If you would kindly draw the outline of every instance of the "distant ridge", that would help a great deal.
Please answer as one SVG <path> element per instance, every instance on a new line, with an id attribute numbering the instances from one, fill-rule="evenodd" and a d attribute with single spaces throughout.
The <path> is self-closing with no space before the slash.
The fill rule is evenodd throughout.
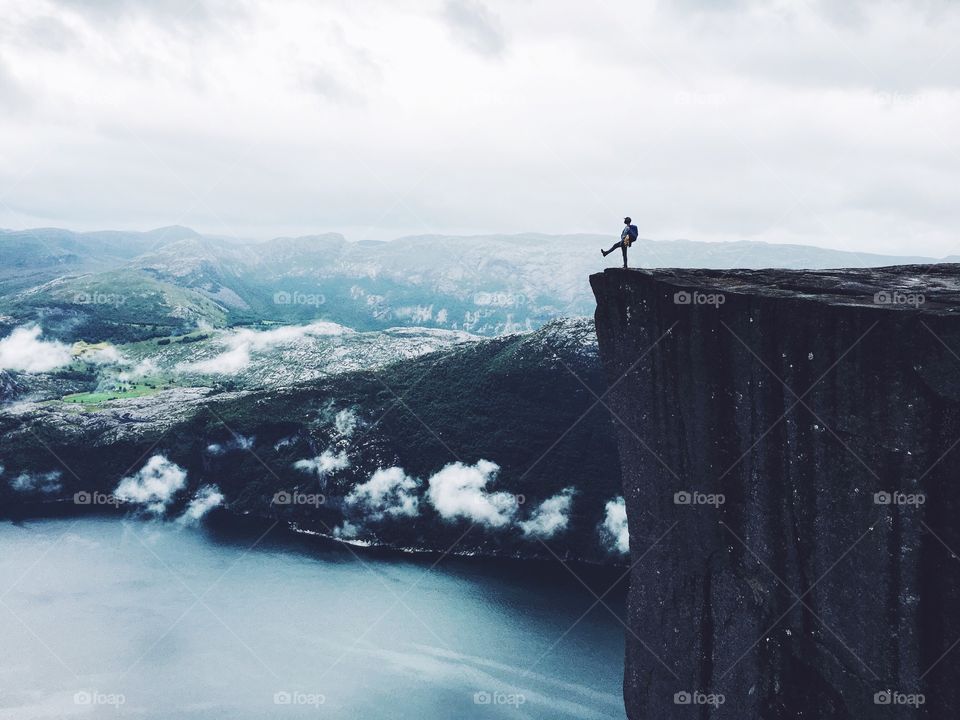
<path id="1" fill-rule="evenodd" d="M 617 264 L 597 251 L 611 242 L 610 236 L 586 234 L 554 235 L 537 234 L 454 236 L 436 234 L 403 237 L 392 241 L 349 241 L 337 232 L 255 241 L 205 235 L 175 224 L 143 232 L 113 231 L 77 232 L 52 227 L 0 233 L 0 331 L 26 323 L 40 323 L 46 332 L 66 340 L 137 339 L 187 331 L 199 325 L 220 326 L 264 322 L 292 324 L 326 319 L 361 331 L 400 326 L 420 326 L 490 335 L 533 330 L 558 317 L 591 315 L 595 306 L 584 277 Z M 709 242 L 685 240 L 640 240 L 630 251 L 630 266 L 648 268 L 747 268 L 824 269 L 937 263 L 934 258 L 860 253 L 807 246 L 770 244 L 761 241 Z M 73 299 L 124 297 L 125 303 L 79 304 Z"/>

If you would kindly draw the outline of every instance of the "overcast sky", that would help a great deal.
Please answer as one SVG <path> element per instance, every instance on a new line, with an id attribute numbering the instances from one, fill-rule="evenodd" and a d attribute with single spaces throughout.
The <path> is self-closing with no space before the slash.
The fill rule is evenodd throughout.
<path id="1" fill-rule="evenodd" d="M 685 0 L 672 2 L 531 0 L 0 0 L 0 227 L 149 228 L 181 223 L 209 233 L 256 238 L 338 230 L 352 240 L 427 233 L 618 232 L 623 214 L 632 214 L 644 238 L 799 242 L 846 249 L 941 255 L 960 252 L 960 4 L 951 2 Z"/>

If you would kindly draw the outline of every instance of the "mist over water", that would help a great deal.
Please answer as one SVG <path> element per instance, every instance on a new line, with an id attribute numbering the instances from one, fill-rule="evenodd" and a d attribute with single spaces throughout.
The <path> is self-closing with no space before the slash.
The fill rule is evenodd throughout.
<path id="1" fill-rule="evenodd" d="M 381 718 L 624 718 L 621 693 L 624 628 L 594 597 L 564 567 L 448 558 L 429 570 L 436 558 L 362 554 L 314 545 L 272 532 L 255 544 L 260 534 L 220 532 L 114 518 L 87 518 L 0 524 L 0 718 L 291 718 L 314 717 L 374 720 Z M 575 568 L 599 596 L 620 573 Z M 624 601 L 619 586 L 603 600 L 619 613 Z"/>

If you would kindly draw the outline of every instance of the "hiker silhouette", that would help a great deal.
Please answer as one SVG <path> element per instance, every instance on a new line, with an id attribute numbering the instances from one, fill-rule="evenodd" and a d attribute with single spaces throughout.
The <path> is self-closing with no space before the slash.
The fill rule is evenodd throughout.
<path id="1" fill-rule="evenodd" d="M 601 249 L 601 253 L 605 257 L 619 247 L 622 251 L 623 259 L 623 267 L 627 269 L 627 254 L 628 248 L 638 239 L 638 231 L 637 226 L 632 224 L 632 219 L 628 216 L 623 219 L 625 226 L 621 234 L 621 239 L 608 250 Z"/>

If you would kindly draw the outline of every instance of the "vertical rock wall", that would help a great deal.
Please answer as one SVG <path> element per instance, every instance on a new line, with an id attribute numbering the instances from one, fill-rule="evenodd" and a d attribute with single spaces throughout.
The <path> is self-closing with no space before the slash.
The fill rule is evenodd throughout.
<path id="1" fill-rule="evenodd" d="M 950 718 L 960 716 L 960 621 L 960 519 L 960 295 L 957 265 L 809 272 L 792 271 L 607 270 L 590 278 L 597 301 L 596 326 L 610 391 L 605 400 L 617 424 L 633 561 L 629 599 L 625 697 L 630 720 L 675 718 Z"/>

